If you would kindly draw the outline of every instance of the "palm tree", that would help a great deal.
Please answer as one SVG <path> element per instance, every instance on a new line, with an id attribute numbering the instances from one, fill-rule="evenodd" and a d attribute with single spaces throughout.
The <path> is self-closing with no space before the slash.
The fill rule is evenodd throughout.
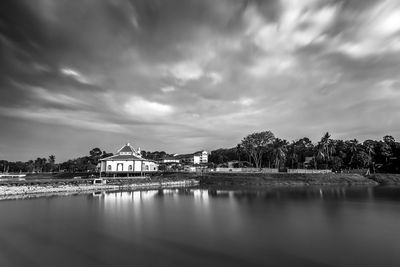
<path id="1" fill-rule="evenodd" d="M 275 159 L 275 168 L 277 168 L 279 169 L 281 165 L 281 162 L 284 162 L 286 159 L 287 151 L 288 153 L 287 148 L 288 143 L 286 140 L 282 140 L 278 138 L 274 140 L 273 147 L 273 152 Z"/>
<path id="2" fill-rule="evenodd" d="M 237 144 L 236 148 L 236 152 L 238 156 L 239 164 L 239 169 L 241 166 L 241 160 L 240 156 L 242 148 L 240 144 Z"/>
<path id="3" fill-rule="evenodd" d="M 296 165 L 298 168 L 298 153 L 297 149 L 298 150 L 297 146 L 295 142 L 293 142 L 292 145 L 292 162 L 291 166 L 293 170 L 294 166 L 294 162 L 296 159 Z"/>
<path id="4" fill-rule="evenodd" d="M 320 160 L 325 160 L 326 157 L 324 152 L 323 148 L 319 147 L 316 147 L 315 152 L 313 157 L 314 163 L 314 167 L 316 170 L 318 166 L 317 165 L 317 160 L 322 161 Z"/>
<path id="5" fill-rule="evenodd" d="M 50 155 L 48 161 L 50 165 L 50 171 L 53 172 L 55 164 L 55 157 L 54 155 Z"/>
<path id="6" fill-rule="evenodd" d="M 374 152 L 374 148 L 373 141 L 371 140 L 367 140 L 364 142 L 365 148 L 366 146 L 366 151 L 368 154 L 368 166 L 369 164 L 368 173 L 369 175 L 370 170 L 371 165 L 375 174 L 375 169 L 373 164 L 372 161 L 372 154 L 376 154 Z"/>
<path id="7" fill-rule="evenodd" d="M 357 139 L 353 139 L 355 140 L 350 140 L 350 151 L 352 155 L 350 159 L 349 165 L 350 167 L 353 162 L 354 158 L 358 151 L 358 143 Z"/>
<path id="8" fill-rule="evenodd" d="M 330 138 L 330 134 L 327 132 L 326 132 L 319 143 L 319 145 L 323 152 L 325 161 L 329 160 L 330 156 L 330 149 L 332 145 L 331 139 Z"/>

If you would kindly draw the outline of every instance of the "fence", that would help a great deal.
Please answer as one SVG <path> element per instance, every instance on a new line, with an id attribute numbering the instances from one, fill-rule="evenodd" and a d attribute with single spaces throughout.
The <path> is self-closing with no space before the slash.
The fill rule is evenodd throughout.
<path id="1" fill-rule="evenodd" d="M 278 173 L 278 169 L 268 168 L 215 168 L 215 170 L 211 170 L 211 171 L 220 172 L 227 172 L 244 173 L 266 173 Z"/>
<path id="2" fill-rule="evenodd" d="M 287 173 L 291 173 L 306 174 L 323 174 L 332 173 L 332 170 L 326 169 L 322 170 L 308 169 L 287 169 Z"/>

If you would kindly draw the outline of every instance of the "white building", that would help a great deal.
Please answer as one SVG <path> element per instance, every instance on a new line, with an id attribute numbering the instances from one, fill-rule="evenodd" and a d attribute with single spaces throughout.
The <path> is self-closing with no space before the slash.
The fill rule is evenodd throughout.
<path id="1" fill-rule="evenodd" d="M 165 157 L 161 160 L 159 161 L 162 163 L 179 163 L 180 161 L 180 160 L 174 157 L 168 156 Z"/>
<path id="2" fill-rule="evenodd" d="M 204 150 L 202 151 L 196 152 L 194 155 L 194 160 L 195 164 L 209 163 L 208 162 L 208 152 Z M 197 162 L 199 163 L 196 163 Z"/>
<path id="3" fill-rule="evenodd" d="M 116 154 L 107 158 L 101 159 L 100 169 L 102 173 L 109 174 L 127 174 L 132 173 L 153 172 L 158 171 L 158 164 L 151 160 L 145 159 L 141 157 L 140 148 L 135 149 L 128 143 L 118 150 Z"/>
<path id="4" fill-rule="evenodd" d="M 181 163 L 192 164 L 203 164 L 208 163 L 208 152 L 204 150 L 203 151 L 199 151 L 192 154 L 178 155 L 176 158 L 180 159 Z"/>

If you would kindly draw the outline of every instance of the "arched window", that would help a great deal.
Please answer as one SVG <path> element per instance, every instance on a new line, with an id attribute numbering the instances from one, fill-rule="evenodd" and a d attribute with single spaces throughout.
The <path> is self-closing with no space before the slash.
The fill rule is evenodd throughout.
<path id="1" fill-rule="evenodd" d="M 130 170 L 128 171 L 132 171 L 132 165 L 129 165 L 128 169 Z"/>
<path id="2" fill-rule="evenodd" d="M 111 171 L 111 165 L 108 165 L 108 170 Z"/>

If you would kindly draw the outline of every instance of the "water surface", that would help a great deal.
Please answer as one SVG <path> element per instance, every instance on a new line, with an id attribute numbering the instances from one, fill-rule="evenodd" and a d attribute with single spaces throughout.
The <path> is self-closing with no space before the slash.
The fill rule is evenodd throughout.
<path id="1" fill-rule="evenodd" d="M 315 188 L 283 188 L 258 191 L 236 191 L 187 189 L 105 193 L 31 199 L 0 201 L 0 266 L 353 266 L 400 266 L 400 188 L 383 187 Z"/>

